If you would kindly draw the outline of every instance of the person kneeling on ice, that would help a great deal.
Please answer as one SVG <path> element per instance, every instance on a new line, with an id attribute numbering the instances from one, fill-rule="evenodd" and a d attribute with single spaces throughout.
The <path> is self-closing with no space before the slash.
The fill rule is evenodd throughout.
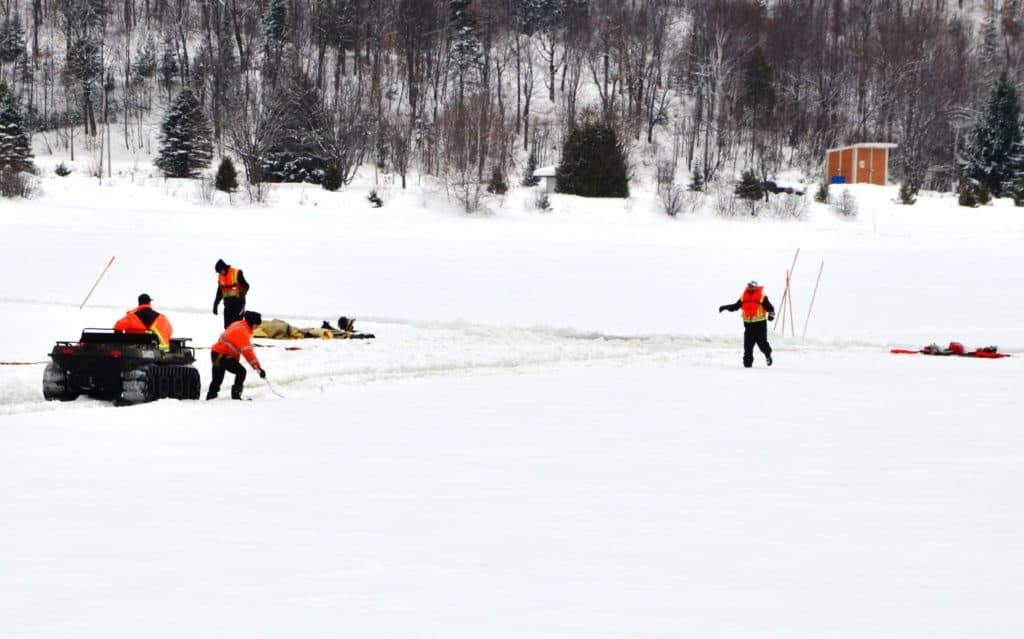
<path id="1" fill-rule="evenodd" d="M 241 319 L 230 324 L 223 332 L 218 340 L 211 348 L 212 370 L 212 379 L 206 399 L 211 400 L 217 397 L 226 372 L 232 372 L 235 377 L 231 389 L 231 399 L 240 400 L 247 373 L 240 360 L 244 357 L 261 378 L 266 378 L 266 371 L 261 367 L 250 340 L 254 328 L 260 325 L 262 321 L 261 314 L 253 311 L 245 311 Z"/>
<path id="2" fill-rule="evenodd" d="M 719 313 L 725 310 L 732 312 L 742 309 L 742 317 L 744 324 L 744 344 L 743 367 L 752 367 L 753 361 L 753 348 L 755 343 L 766 358 L 766 363 L 770 367 L 773 362 L 771 354 L 772 350 L 767 337 L 767 322 L 774 320 L 775 309 L 763 292 L 763 287 L 758 285 L 757 281 L 750 281 L 738 300 L 732 304 L 719 306 Z"/>

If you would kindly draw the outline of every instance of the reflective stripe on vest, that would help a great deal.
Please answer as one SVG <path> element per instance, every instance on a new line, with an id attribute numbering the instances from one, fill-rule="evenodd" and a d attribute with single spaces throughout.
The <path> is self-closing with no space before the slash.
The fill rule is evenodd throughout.
<path id="1" fill-rule="evenodd" d="M 241 359 L 246 351 L 254 350 L 252 345 L 246 345 L 241 349 L 240 349 L 230 342 L 222 335 L 219 339 L 219 343 L 225 346 L 236 358 Z"/>
<path id="2" fill-rule="evenodd" d="M 238 269 L 233 267 L 229 267 L 227 272 L 218 275 L 218 283 L 222 293 L 222 297 L 226 298 L 231 297 L 237 297 L 241 295 L 241 286 L 238 281 Z"/>
<path id="3" fill-rule="evenodd" d="M 752 291 L 745 289 L 741 297 L 742 307 L 742 318 L 745 323 L 757 322 L 766 320 L 766 313 L 762 303 L 764 299 L 763 291 L 763 287 L 759 287 Z"/>
<path id="4" fill-rule="evenodd" d="M 244 357 L 253 368 L 259 368 L 260 365 L 253 346 L 248 340 L 252 332 L 248 324 L 243 320 L 238 320 L 230 325 L 220 336 L 218 340 L 212 347 L 213 352 L 240 360 Z"/>

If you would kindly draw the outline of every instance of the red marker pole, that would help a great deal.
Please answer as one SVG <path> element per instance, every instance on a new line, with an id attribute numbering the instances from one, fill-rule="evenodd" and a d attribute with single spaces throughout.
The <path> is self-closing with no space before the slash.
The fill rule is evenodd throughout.
<path id="1" fill-rule="evenodd" d="M 83 308 L 89 298 L 105 275 L 108 270 L 115 260 L 116 256 L 112 256 L 110 260 L 99 276 L 94 284 L 88 293 L 83 300 L 80 306 L 80 310 Z"/>

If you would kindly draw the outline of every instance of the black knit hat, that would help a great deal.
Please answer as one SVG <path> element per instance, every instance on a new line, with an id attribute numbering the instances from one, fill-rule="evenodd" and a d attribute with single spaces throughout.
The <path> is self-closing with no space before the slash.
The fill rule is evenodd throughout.
<path id="1" fill-rule="evenodd" d="M 152 298 L 147 294 L 143 293 L 138 296 L 138 305 L 148 304 L 152 302 Z"/>
<path id="2" fill-rule="evenodd" d="M 262 318 L 260 313 L 253 311 L 246 311 L 243 316 L 243 319 L 251 326 L 249 327 L 254 327 L 262 323 Z"/>
<path id="3" fill-rule="evenodd" d="M 226 270 L 229 266 L 223 259 L 218 259 L 215 265 L 215 272 L 221 272 L 222 270 Z"/>

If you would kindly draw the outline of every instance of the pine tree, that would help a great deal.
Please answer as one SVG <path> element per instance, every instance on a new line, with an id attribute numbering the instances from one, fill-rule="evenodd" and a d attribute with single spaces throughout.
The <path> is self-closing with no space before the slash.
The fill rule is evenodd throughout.
<path id="1" fill-rule="evenodd" d="M 19 12 L 16 5 L 13 15 L 9 13 L 0 24 L 0 64 L 8 64 L 14 62 L 24 55 L 26 50 L 26 42 Z"/>
<path id="2" fill-rule="evenodd" d="M 209 166 L 212 159 L 212 148 L 210 124 L 197 99 L 190 89 L 182 89 L 169 107 L 161 128 L 162 134 L 162 144 L 155 162 L 166 177 L 196 177 L 200 170 Z"/>
<path id="3" fill-rule="evenodd" d="M 164 39 L 163 51 L 161 55 L 161 60 L 158 68 L 160 83 L 167 92 L 168 100 L 170 98 L 175 76 L 179 70 L 175 45 L 169 34 Z"/>
<path id="4" fill-rule="evenodd" d="M 10 168 L 17 172 L 25 171 L 34 172 L 34 165 L 29 137 L 25 129 L 24 119 L 20 103 L 13 91 L 9 92 L 4 84 L 0 83 L 0 168 Z"/>
<path id="5" fill-rule="evenodd" d="M 898 194 L 898 202 L 905 205 L 912 205 L 916 203 L 918 190 L 910 181 L 904 181 L 900 186 Z"/>
<path id="6" fill-rule="evenodd" d="M 587 197 L 629 197 L 628 173 L 624 151 L 613 128 L 608 123 L 593 123 L 579 126 L 571 131 L 563 147 L 561 161 L 556 170 L 556 190 L 561 193 L 575 194 Z"/>
<path id="7" fill-rule="evenodd" d="M 735 188 L 736 195 L 742 199 L 748 200 L 756 202 L 765 197 L 765 191 L 763 183 L 751 169 L 742 172 L 740 181 Z"/>
<path id="8" fill-rule="evenodd" d="M 521 182 L 521 186 L 528 187 L 536 186 L 539 180 L 534 176 L 537 166 L 537 160 L 535 152 L 531 151 L 528 156 Z"/>
<path id="9" fill-rule="evenodd" d="M 689 186 L 690 191 L 701 192 L 705 190 L 705 184 L 703 172 L 699 164 L 696 164 L 691 173 L 691 178 Z"/>
<path id="10" fill-rule="evenodd" d="M 331 164 L 326 167 L 321 184 L 322 188 L 329 191 L 334 192 L 340 189 L 343 183 L 341 174 L 336 165 Z"/>
<path id="11" fill-rule="evenodd" d="M 1013 150 L 1022 140 L 1020 117 L 1020 107 L 1016 90 L 1004 73 L 993 87 L 981 120 L 976 125 L 961 163 L 965 175 L 976 188 L 984 187 L 994 196 L 998 197 L 1008 192 L 1012 185 L 1013 171 Z"/>
<path id="12" fill-rule="evenodd" d="M 262 31 L 264 48 L 266 52 L 278 51 L 287 39 L 287 4 L 285 0 L 271 0 L 262 18 Z"/>
<path id="13" fill-rule="evenodd" d="M 479 26 L 475 17 L 470 8 L 471 0 L 450 0 L 450 24 L 452 44 L 452 60 L 460 79 L 465 77 L 470 70 L 480 70 L 483 65 L 484 54 L 479 32 Z"/>
<path id="14" fill-rule="evenodd" d="M 502 195 L 506 193 L 508 189 L 508 185 L 506 184 L 504 175 L 500 167 L 494 165 L 490 179 L 486 188 L 487 192 L 493 194 Z"/>
<path id="15" fill-rule="evenodd" d="M 231 158 L 226 156 L 222 158 L 215 177 L 215 185 L 216 189 L 230 194 L 237 190 L 239 185 L 237 179 L 237 172 Z"/>
<path id="16" fill-rule="evenodd" d="M 139 78 L 148 79 L 154 76 L 158 67 L 155 49 L 155 45 L 151 37 L 137 48 L 135 57 L 132 66 L 134 72 Z"/>
<path id="17" fill-rule="evenodd" d="M 266 182 L 307 183 L 321 184 L 329 162 L 322 143 L 327 126 L 322 97 L 311 79 L 297 69 L 294 73 L 284 75 L 285 79 L 279 87 L 273 98 L 281 123 L 263 159 L 263 175 Z"/>

